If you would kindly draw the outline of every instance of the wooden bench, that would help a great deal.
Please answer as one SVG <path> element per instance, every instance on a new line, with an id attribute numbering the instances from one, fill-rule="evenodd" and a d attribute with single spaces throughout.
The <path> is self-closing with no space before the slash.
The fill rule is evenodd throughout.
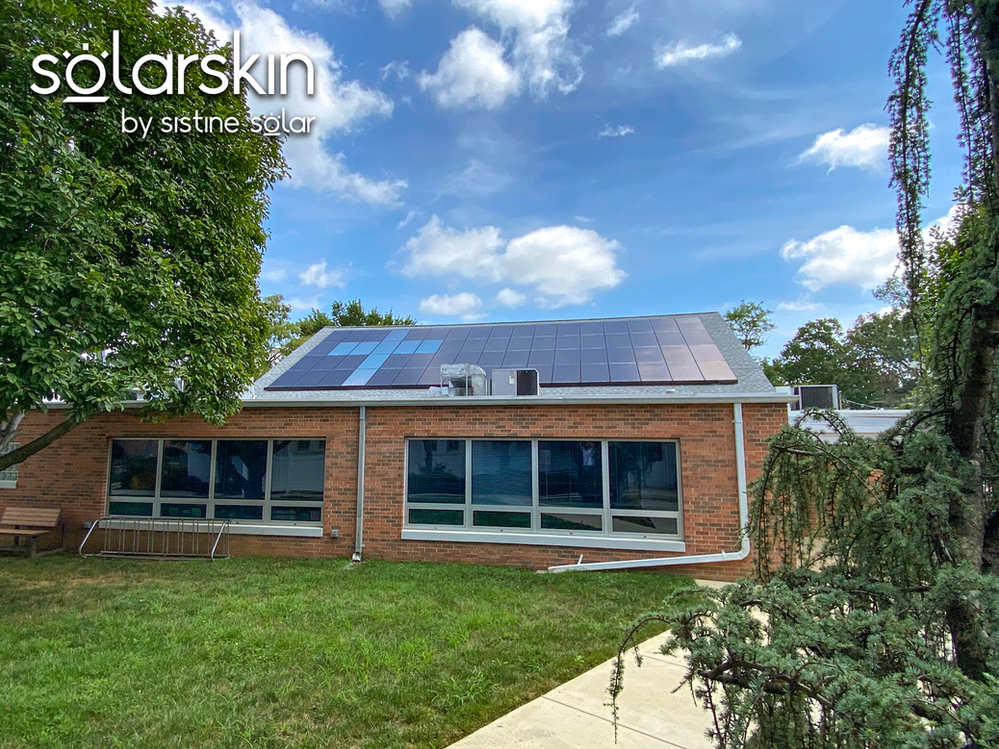
<path id="1" fill-rule="evenodd" d="M 34 557 L 40 554 L 37 547 L 37 539 L 57 528 L 61 529 L 61 542 L 59 548 L 43 552 L 42 554 L 54 553 L 63 550 L 65 539 L 65 526 L 61 522 L 61 509 L 43 508 L 7 507 L 0 519 L 0 535 L 14 537 L 14 547 L 17 547 L 21 538 L 28 539 L 30 543 L 30 556 Z"/>

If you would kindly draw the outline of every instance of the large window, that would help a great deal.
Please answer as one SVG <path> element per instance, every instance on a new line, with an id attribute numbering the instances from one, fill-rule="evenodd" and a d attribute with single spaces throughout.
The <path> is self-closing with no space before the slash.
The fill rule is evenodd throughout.
<path id="1" fill-rule="evenodd" d="M 406 525 L 410 527 L 464 528 L 481 531 L 661 538 L 682 536 L 677 442 L 673 441 L 527 440 L 435 440 L 411 439 L 407 445 Z"/>
<path id="2" fill-rule="evenodd" d="M 108 514 L 153 517 L 208 518 L 277 523 L 316 524 L 321 523 L 325 468 L 325 440 L 230 440 L 124 439 L 112 440 L 108 492 Z"/>

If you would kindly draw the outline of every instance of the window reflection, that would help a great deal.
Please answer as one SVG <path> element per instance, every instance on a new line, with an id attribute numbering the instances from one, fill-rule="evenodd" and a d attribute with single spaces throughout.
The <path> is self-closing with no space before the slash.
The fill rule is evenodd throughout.
<path id="1" fill-rule="evenodd" d="M 472 503 L 478 504 L 530 506 L 532 501 L 531 453 L 531 443 L 526 441 L 472 441 Z"/>
<path id="2" fill-rule="evenodd" d="M 321 502 L 323 497 L 325 465 L 325 440 L 275 440 L 273 450 L 271 496 L 272 500 L 311 501 Z"/>
<path id="3" fill-rule="evenodd" d="M 211 441 L 187 441 L 165 440 L 163 448 L 163 462 L 161 484 L 161 495 L 172 497 L 190 497 L 207 498 L 209 491 L 211 452 Z"/>
<path id="4" fill-rule="evenodd" d="M 650 442 L 611 442 L 609 446 L 610 484 L 610 505 L 612 509 L 663 511 L 677 511 L 679 507 L 677 480 L 676 450 L 674 443 Z"/>
<path id="5" fill-rule="evenodd" d="M 124 496 L 153 496 L 155 492 L 158 446 L 157 440 L 114 440 L 112 444 L 112 458 L 109 491 L 111 495 Z"/>
<path id="6" fill-rule="evenodd" d="M 602 473 L 600 443 L 591 441 L 575 442 L 543 442 L 538 442 L 539 456 L 539 503 L 544 506 L 579 507 L 602 507 Z"/>
<path id="7" fill-rule="evenodd" d="M 267 442 L 263 441 L 220 441 L 217 445 L 217 456 L 215 496 L 219 498 L 236 499 L 264 499 L 264 481 L 266 470 Z"/>
<path id="8" fill-rule="evenodd" d="M 465 442 L 461 440 L 410 440 L 409 445 L 409 453 L 408 502 L 460 504 L 465 502 Z"/>

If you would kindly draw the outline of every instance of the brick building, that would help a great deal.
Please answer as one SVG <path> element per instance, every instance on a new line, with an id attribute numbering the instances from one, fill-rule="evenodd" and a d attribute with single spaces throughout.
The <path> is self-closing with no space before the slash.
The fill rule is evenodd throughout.
<path id="1" fill-rule="evenodd" d="M 103 517 L 228 519 L 232 553 L 346 558 L 358 550 L 367 558 L 478 562 L 539 568 L 576 563 L 614 567 L 622 563 L 670 566 L 677 573 L 732 580 L 748 570 L 750 550 L 739 532 L 746 513 L 745 485 L 758 475 L 768 440 L 787 420 L 787 396 L 777 393 L 719 314 L 513 324 L 324 329 L 264 376 L 244 396 L 244 409 L 221 429 L 189 417 L 158 424 L 140 421 L 134 408 L 90 420 L 16 468 L 0 474 L 0 504 L 61 506 L 71 543 L 80 543 L 85 526 Z M 441 364 L 477 364 L 490 380 L 465 379 L 441 388 Z M 57 408 L 25 418 L 21 443 L 45 432 L 62 418 Z"/>

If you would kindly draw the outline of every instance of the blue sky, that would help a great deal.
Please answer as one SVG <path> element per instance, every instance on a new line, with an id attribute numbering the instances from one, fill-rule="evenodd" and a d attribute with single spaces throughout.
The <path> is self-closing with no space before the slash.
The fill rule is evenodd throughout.
<path id="1" fill-rule="evenodd" d="M 894 195 L 888 185 L 885 101 L 891 89 L 886 64 L 905 20 L 901 1 L 841 0 L 279 0 L 231 3 L 224 1 L 185 3 L 221 36 L 240 27 L 246 49 L 255 52 L 305 52 L 318 64 L 317 96 L 254 102 L 261 114 L 283 105 L 290 113 L 316 116 L 317 132 L 285 143 L 292 178 L 274 190 L 261 291 L 283 294 L 298 315 L 347 297 L 430 322 L 528 320 L 726 310 L 745 297 L 772 308 L 779 327 L 762 353 L 773 356 L 801 322 L 831 315 L 849 325 L 858 314 L 880 308 L 870 292 L 894 267 Z M 936 60 L 932 69 L 934 180 L 926 223 L 946 217 L 961 170 L 947 73 Z"/>

